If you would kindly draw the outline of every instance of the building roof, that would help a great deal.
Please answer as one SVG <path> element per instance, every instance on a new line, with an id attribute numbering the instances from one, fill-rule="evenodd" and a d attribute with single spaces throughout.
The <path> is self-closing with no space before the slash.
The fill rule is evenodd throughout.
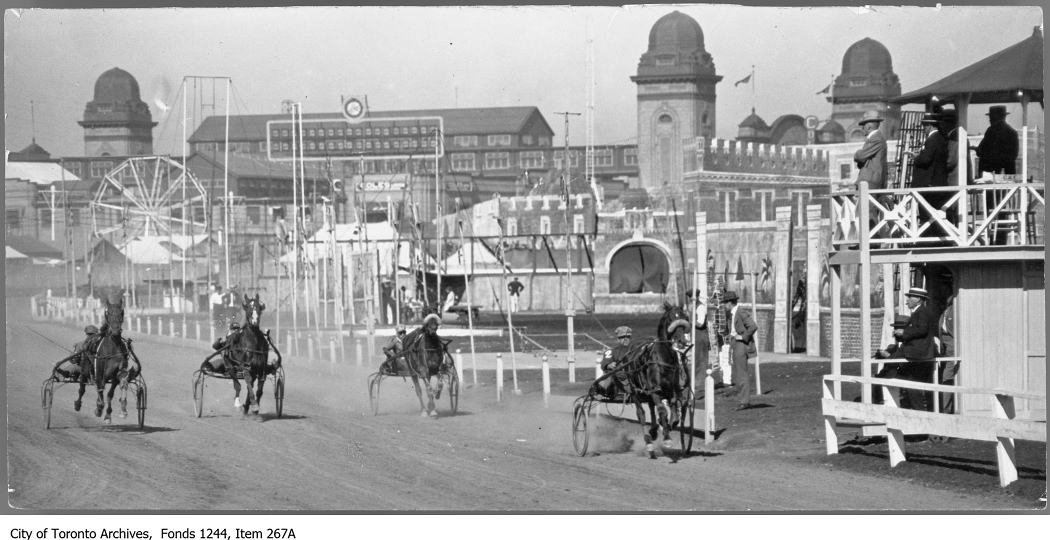
<path id="1" fill-rule="evenodd" d="M 15 249 L 10 246 L 5 246 L 5 259 L 23 259 L 28 258 L 28 256 Z"/>
<path id="2" fill-rule="evenodd" d="M 129 101 L 141 101 L 139 86 L 136 80 L 128 71 L 115 67 L 99 75 L 94 87 L 94 97 L 93 101 L 105 103 L 123 103 Z"/>
<path id="3" fill-rule="evenodd" d="M 25 255 L 33 258 L 54 259 L 63 259 L 63 251 L 33 237 L 18 235 L 7 235 L 5 238 L 5 245 Z"/>
<path id="4" fill-rule="evenodd" d="M 867 37 L 850 46 L 844 55 L 842 63 L 842 73 L 848 75 L 871 75 L 892 72 L 892 58 L 887 48 L 882 43 Z"/>
<path id="5" fill-rule="evenodd" d="M 761 117 L 757 115 L 754 108 L 751 109 L 751 114 L 742 121 L 738 126 L 742 128 L 769 129 L 769 127 Z"/>
<path id="6" fill-rule="evenodd" d="M 696 49 L 704 50 L 704 34 L 698 22 L 690 16 L 676 10 L 663 16 L 655 22 L 650 31 L 648 45 L 648 51 L 662 50 L 675 51 L 692 51 Z"/>
<path id="7" fill-rule="evenodd" d="M 28 161 L 34 162 L 45 161 L 51 161 L 51 157 L 50 153 L 36 143 L 34 139 L 30 145 L 18 152 L 10 152 L 8 156 L 9 161 L 21 162 Z"/>
<path id="8" fill-rule="evenodd" d="M 151 236 L 147 237 L 137 237 L 124 244 L 119 248 L 123 255 L 129 259 L 133 264 L 165 264 L 169 262 L 181 262 L 183 258 L 166 247 L 168 241 L 167 237 Z"/>
<path id="9" fill-rule="evenodd" d="M 10 161 L 10 152 L 5 152 L 5 178 L 20 178 L 36 184 L 47 185 L 63 180 L 70 181 L 79 181 L 80 179 L 70 171 L 64 169 L 59 163 L 31 161 Z"/>
<path id="10" fill-rule="evenodd" d="M 902 95 L 891 101 L 898 103 L 923 103 L 933 96 L 937 96 L 943 104 L 950 102 L 960 95 L 968 95 L 970 104 L 1019 102 L 1017 94 L 1019 90 L 1026 92 L 1035 100 L 1043 101 L 1043 37 L 1039 27 L 1035 27 L 1033 34 L 1024 40 L 957 71 L 929 85 Z"/>
<path id="11" fill-rule="evenodd" d="M 522 130 L 531 122 L 538 119 L 549 134 L 554 134 L 536 106 L 532 106 L 517 107 L 503 107 L 405 110 L 391 111 L 369 111 L 367 119 L 433 116 L 443 117 L 446 136 L 474 134 L 478 135 L 516 133 Z M 289 120 L 288 114 L 267 114 L 263 115 L 239 115 L 230 117 L 230 141 L 251 141 L 266 139 L 266 123 L 272 120 Z M 225 139 L 226 121 L 225 116 L 211 116 L 204 119 L 191 136 L 188 142 L 220 141 Z M 303 120 L 342 119 L 341 112 L 303 114 Z"/>
<path id="12" fill-rule="evenodd" d="M 227 157 L 221 152 L 206 150 L 199 150 L 187 162 L 187 167 L 196 178 L 210 178 L 214 176 L 221 177 L 224 163 L 228 159 L 229 173 L 237 177 L 291 179 L 293 175 L 291 162 L 268 161 L 265 157 L 259 157 L 238 153 L 229 153 Z M 318 165 L 306 163 L 307 175 L 314 173 Z"/>

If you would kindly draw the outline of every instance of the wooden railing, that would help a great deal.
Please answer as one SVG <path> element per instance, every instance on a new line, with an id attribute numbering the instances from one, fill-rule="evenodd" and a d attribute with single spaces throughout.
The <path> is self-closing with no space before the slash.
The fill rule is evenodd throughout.
<path id="1" fill-rule="evenodd" d="M 822 408 L 825 424 L 826 448 L 828 455 L 838 453 L 838 437 L 834 429 L 841 419 L 886 425 L 890 465 L 895 466 L 906 460 L 904 435 L 918 433 L 997 442 L 996 450 L 1000 485 L 1005 486 L 1018 479 L 1014 439 L 1046 442 L 1046 421 L 1015 419 L 1015 399 L 1040 400 L 1045 406 L 1046 394 L 997 388 L 976 388 L 870 377 L 839 375 L 826 375 L 824 379 Z M 891 388 L 990 396 L 993 417 L 958 414 L 948 414 L 901 408 L 897 395 Z M 855 402 L 836 399 L 835 388 L 843 383 L 853 383 L 882 386 L 885 403 L 881 405 Z"/>
<path id="2" fill-rule="evenodd" d="M 874 248 L 915 247 L 930 246 L 969 247 L 992 245 L 1044 245 L 1045 223 L 1045 183 L 1012 183 L 1013 177 L 996 176 L 992 183 L 948 187 L 869 190 L 864 182 L 857 191 L 840 191 L 831 194 L 833 226 L 832 243 L 839 250 L 859 243 L 861 213 L 868 215 L 870 245 Z"/>

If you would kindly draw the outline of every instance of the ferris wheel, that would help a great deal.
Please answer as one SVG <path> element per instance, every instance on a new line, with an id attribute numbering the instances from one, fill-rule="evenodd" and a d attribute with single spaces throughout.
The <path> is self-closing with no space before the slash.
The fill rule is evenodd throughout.
<path id="1" fill-rule="evenodd" d="M 129 158 L 106 174 L 91 202 L 92 226 L 96 237 L 122 230 L 127 237 L 144 236 L 168 236 L 174 234 L 200 234 L 206 230 L 208 223 L 208 203 L 206 190 L 194 176 L 179 163 L 165 156 L 143 156 Z"/>

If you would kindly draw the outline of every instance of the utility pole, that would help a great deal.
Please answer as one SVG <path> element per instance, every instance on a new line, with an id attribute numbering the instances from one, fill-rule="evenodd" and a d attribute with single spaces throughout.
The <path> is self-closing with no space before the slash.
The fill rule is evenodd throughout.
<path id="1" fill-rule="evenodd" d="M 553 114 L 563 115 L 565 128 L 563 162 L 564 169 L 563 176 L 563 183 L 565 199 L 565 212 L 564 216 L 565 224 L 566 274 L 565 294 L 567 326 L 568 356 L 570 382 L 575 382 L 574 322 L 575 310 L 574 303 L 571 296 L 572 292 L 571 278 L 572 274 L 572 265 L 571 234 L 569 214 L 571 201 L 570 178 L 571 169 L 569 151 L 569 116 L 581 116 L 581 113 L 567 112 L 557 112 Z"/>

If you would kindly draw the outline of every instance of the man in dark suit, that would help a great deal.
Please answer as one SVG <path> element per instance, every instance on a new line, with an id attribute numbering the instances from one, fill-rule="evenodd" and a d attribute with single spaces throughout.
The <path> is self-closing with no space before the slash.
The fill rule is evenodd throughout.
<path id="1" fill-rule="evenodd" d="M 898 369 L 898 377 L 919 382 L 932 383 L 936 364 L 932 361 L 937 357 L 937 346 L 934 339 L 938 333 L 938 315 L 928 304 L 928 294 L 924 288 L 912 287 L 906 294 L 906 304 L 911 312 L 907 327 L 894 330 L 893 334 L 901 344 L 900 349 L 908 363 Z M 927 391 L 907 391 L 902 394 L 910 407 L 919 410 L 931 410 L 932 403 Z"/>
<path id="2" fill-rule="evenodd" d="M 991 106 L 988 113 L 990 125 L 977 149 L 977 154 L 979 158 L 979 168 L 981 172 L 1016 174 L 1016 161 L 1019 150 L 1018 132 L 1006 123 L 1007 110 L 1005 106 Z"/>
<path id="3" fill-rule="evenodd" d="M 858 123 L 865 134 L 865 140 L 863 146 L 854 153 L 854 161 L 859 170 L 857 183 L 868 182 L 870 189 L 885 189 L 887 185 L 887 171 L 886 166 L 887 146 L 885 138 L 879 129 L 880 125 L 883 120 L 876 111 L 867 111 Z"/>
<path id="4" fill-rule="evenodd" d="M 939 120 L 937 115 L 931 114 L 926 114 L 921 122 L 928 130 L 927 137 L 920 152 L 914 158 L 914 166 L 911 187 L 916 188 L 948 186 L 948 141 L 945 135 L 938 128 Z M 927 193 L 923 194 L 927 201 L 936 208 L 940 208 L 950 197 L 951 193 Z M 925 208 L 920 208 L 920 214 L 923 221 L 931 220 L 929 214 Z M 949 212 L 948 216 L 950 220 L 954 212 Z"/>
<path id="5" fill-rule="evenodd" d="M 738 397 L 738 405 L 736 410 L 742 410 L 750 408 L 750 380 L 748 370 L 748 359 L 757 356 L 757 348 L 754 337 L 757 330 L 757 325 L 748 311 L 743 309 L 739 309 L 737 294 L 733 291 L 726 291 L 722 297 L 722 301 L 727 313 L 728 338 L 730 342 L 732 363 L 732 381 L 736 389 L 727 394 L 737 393 Z"/>

